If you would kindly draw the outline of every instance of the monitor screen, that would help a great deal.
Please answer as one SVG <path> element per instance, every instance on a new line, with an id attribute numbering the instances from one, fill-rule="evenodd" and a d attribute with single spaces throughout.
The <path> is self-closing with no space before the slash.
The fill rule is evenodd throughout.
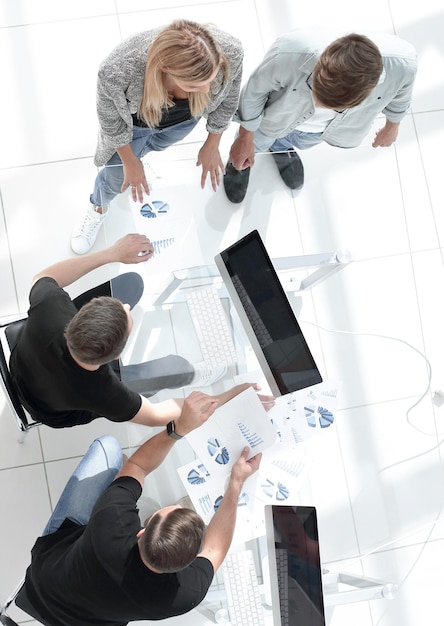
<path id="1" fill-rule="evenodd" d="M 282 626 L 325 626 L 325 619 L 316 508 L 310 506 L 266 505 L 265 510 L 267 541 L 274 624 L 282 624 Z"/>
<path id="2" fill-rule="evenodd" d="M 228 248 L 216 255 L 215 261 L 226 287 L 272 391 L 276 396 L 286 394 L 322 382 L 322 378 L 303 335 L 277 274 L 257 230 L 256 229 Z"/>

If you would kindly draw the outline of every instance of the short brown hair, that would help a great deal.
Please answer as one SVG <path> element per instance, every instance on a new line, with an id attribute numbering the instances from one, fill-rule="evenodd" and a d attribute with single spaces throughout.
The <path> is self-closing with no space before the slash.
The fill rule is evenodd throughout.
<path id="1" fill-rule="evenodd" d="M 219 67 L 225 79 L 229 76 L 229 66 L 228 61 L 223 51 L 206 26 L 187 20 L 180 19 L 174 21 L 160 32 L 148 50 L 143 95 L 139 110 L 139 114 L 145 121 L 150 128 L 159 125 L 164 109 L 174 105 L 163 83 L 163 75 L 168 74 L 174 79 L 192 83 L 208 81 Z M 192 117 L 200 117 L 208 105 L 209 101 L 209 94 L 196 92 L 190 92 L 188 96 Z"/>
<path id="2" fill-rule="evenodd" d="M 156 513 L 151 516 L 145 526 L 145 531 L 141 538 L 140 547 L 143 559 L 156 570 L 163 573 L 176 572 L 186 567 L 194 560 L 201 549 L 205 528 L 204 520 L 194 511 L 186 508 L 177 508 L 172 510 L 165 516 L 161 516 Z"/>
<path id="3" fill-rule="evenodd" d="M 313 69 L 312 80 L 312 87 L 313 93 L 320 104 L 328 108 L 337 109 L 344 109 L 359 105 L 366 99 L 377 84 L 383 70 L 382 58 L 379 49 L 370 39 L 362 35 L 352 33 L 334 41 L 324 50 Z"/>
<path id="4" fill-rule="evenodd" d="M 101 365 L 117 358 L 121 353 L 126 343 L 129 333 L 128 317 L 122 303 L 117 299 L 106 296 L 91 299 L 80 309 L 65 328 L 65 337 L 69 348 L 75 357 L 85 364 L 94 365 Z"/>

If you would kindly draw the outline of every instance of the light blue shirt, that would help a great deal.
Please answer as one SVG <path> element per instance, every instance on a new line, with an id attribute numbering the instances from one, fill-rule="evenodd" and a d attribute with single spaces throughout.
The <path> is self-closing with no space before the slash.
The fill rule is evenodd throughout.
<path id="1" fill-rule="evenodd" d="M 315 105 L 312 94 L 307 82 L 320 55 L 329 44 L 343 34 L 326 29 L 298 29 L 278 38 L 267 52 L 263 60 L 250 77 L 241 92 L 238 109 L 233 119 L 247 130 L 254 131 L 258 129 L 267 136 L 278 138 L 284 137 L 315 114 Z M 369 131 L 374 119 L 382 112 L 390 122 L 400 122 L 409 110 L 417 67 L 416 51 L 410 43 L 393 35 L 386 34 L 368 35 L 379 48 L 382 58 L 384 70 L 379 83 L 363 103 L 336 115 L 322 134 L 322 139 L 331 145 L 346 148 L 358 146 Z"/>

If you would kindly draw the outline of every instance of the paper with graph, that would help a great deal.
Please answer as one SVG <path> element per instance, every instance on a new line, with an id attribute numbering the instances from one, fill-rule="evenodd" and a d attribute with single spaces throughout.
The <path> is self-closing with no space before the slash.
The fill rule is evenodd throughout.
<path id="1" fill-rule="evenodd" d="M 333 423 L 340 383 L 330 380 L 276 399 L 276 406 L 268 412 L 264 410 L 254 390 L 250 388 L 223 406 L 201 427 L 186 437 L 197 455 L 196 460 L 178 469 L 178 473 L 195 509 L 208 524 L 221 502 L 232 467 L 244 446 L 249 444 L 252 456 L 260 451 L 263 455 L 259 470 L 245 484 L 238 503 L 238 519 L 243 520 L 241 527 L 247 539 L 253 530 L 249 522 L 253 509 L 258 528 L 260 528 L 264 504 L 297 504 L 301 487 L 307 479 L 309 464 L 304 443 L 314 435 L 329 431 Z"/>
<path id="2" fill-rule="evenodd" d="M 217 409 L 208 421 L 196 430 L 187 435 L 187 439 L 197 455 L 196 460 L 178 469 L 178 473 L 197 511 L 207 523 L 211 518 L 222 500 L 228 478 L 234 464 L 238 459 L 244 447 L 248 445 L 250 449 L 249 458 L 273 445 L 276 439 L 276 432 L 267 413 L 253 388 L 248 389 Z M 256 489 L 257 474 L 245 482 L 238 506 L 242 509 L 248 507 L 253 502 Z"/>
<path id="3" fill-rule="evenodd" d="M 276 399 L 275 407 L 270 410 L 270 416 L 276 428 L 280 441 L 287 446 L 293 446 L 301 442 L 306 442 L 315 437 L 334 428 L 338 397 L 341 386 L 341 382 L 331 379 L 326 379 L 322 382 L 300 390 Z"/>
<path id="4" fill-rule="evenodd" d="M 250 387 L 216 410 L 209 420 L 200 427 L 187 435 L 187 439 L 197 455 L 205 464 L 212 468 L 212 472 L 224 476 L 228 475 L 245 446 L 249 446 L 250 450 L 249 457 L 252 457 L 272 445 L 276 438 L 276 431 L 255 390 Z"/>
<path id="5" fill-rule="evenodd" d="M 175 187 L 167 187 L 151 191 L 150 195 L 145 197 L 143 203 L 130 201 L 130 205 L 135 224 L 136 232 L 146 235 L 150 240 L 154 248 L 154 256 L 144 265 L 148 274 L 165 274 L 175 270 L 197 266 L 203 264 L 203 259 L 197 235 L 197 229 L 193 217 L 193 213 L 186 201 L 187 194 L 185 185 Z"/>

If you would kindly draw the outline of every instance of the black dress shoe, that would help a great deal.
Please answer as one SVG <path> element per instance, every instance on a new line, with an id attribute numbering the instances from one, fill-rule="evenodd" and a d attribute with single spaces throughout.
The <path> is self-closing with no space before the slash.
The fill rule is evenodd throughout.
<path id="1" fill-rule="evenodd" d="M 225 169 L 225 174 L 223 178 L 224 189 L 229 200 L 233 203 L 239 203 L 243 201 L 248 187 L 250 171 L 249 167 L 240 171 L 234 168 L 232 164 L 228 162 Z"/>
<path id="2" fill-rule="evenodd" d="M 295 190 L 302 188 L 304 181 L 304 170 L 302 162 L 295 150 L 289 149 L 288 151 L 282 152 L 271 152 L 278 168 L 281 178 L 288 187 Z"/>

